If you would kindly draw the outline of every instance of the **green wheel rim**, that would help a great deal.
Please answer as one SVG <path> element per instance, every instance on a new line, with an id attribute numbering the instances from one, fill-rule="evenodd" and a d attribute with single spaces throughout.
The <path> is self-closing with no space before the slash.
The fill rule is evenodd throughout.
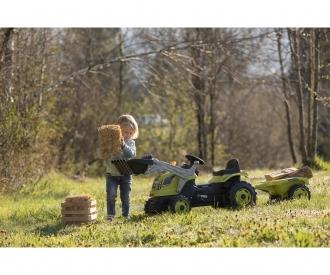
<path id="1" fill-rule="evenodd" d="M 298 188 L 293 192 L 292 197 L 293 199 L 308 198 L 308 193 L 306 189 L 301 187 Z"/>
<path id="2" fill-rule="evenodd" d="M 182 200 L 178 200 L 175 204 L 175 213 L 184 213 L 188 212 L 190 208 L 189 201 L 184 199 L 180 199 Z"/>
<path id="3" fill-rule="evenodd" d="M 245 188 L 242 188 L 238 190 L 235 195 L 235 200 L 236 202 L 239 207 L 243 207 L 249 205 L 251 203 L 252 199 L 252 195 L 249 190 Z"/>

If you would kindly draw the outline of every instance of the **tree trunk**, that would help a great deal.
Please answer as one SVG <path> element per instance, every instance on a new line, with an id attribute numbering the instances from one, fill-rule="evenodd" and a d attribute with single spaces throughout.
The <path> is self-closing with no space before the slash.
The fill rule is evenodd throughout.
<path id="1" fill-rule="evenodd" d="M 205 159 L 206 157 L 206 152 L 204 147 L 205 143 L 205 118 L 204 105 L 204 101 L 200 96 L 197 91 L 194 98 L 195 103 L 197 108 L 196 112 L 197 126 L 197 133 L 198 149 L 198 153 L 200 158 Z"/>
<path id="2" fill-rule="evenodd" d="M 122 108 L 122 104 L 123 86 L 123 70 L 124 64 L 123 62 L 119 62 L 119 83 L 118 96 L 118 100 L 117 105 L 118 115 L 120 115 Z M 119 55 L 122 56 L 123 56 L 122 46 L 123 42 L 123 39 L 121 31 L 119 33 L 120 38 L 119 51 Z"/>
<path id="3" fill-rule="evenodd" d="M 191 81 L 194 87 L 194 101 L 196 105 L 197 109 L 196 111 L 197 125 L 198 128 L 197 133 L 198 147 L 199 155 L 202 159 L 207 160 L 207 136 L 205 116 L 205 105 L 206 99 L 205 94 L 206 80 L 203 75 L 203 68 L 205 60 L 203 54 L 199 48 L 192 48 L 192 53 L 194 70 L 195 72 L 191 76 Z M 201 34 L 199 29 L 196 29 L 196 40 L 200 39 Z"/>
<path id="4" fill-rule="evenodd" d="M 297 30 L 291 31 L 290 29 L 289 34 L 292 37 L 291 42 L 293 42 L 293 47 L 291 47 L 291 52 L 293 56 L 295 70 L 296 80 L 295 78 L 296 86 L 296 92 L 298 101 L 299 119 L 300 144 L 300 152 L 302 159 L 303 164 L 308 162 L 307 157 L 306 147 L 305 140 L 305 136 L 304 113 L 303 92 L 301 72 L 300 49 L 300 37 L 299 30 Z"/>
<path id="5" fill-rule="evenodd" d="M 12 88 L 13 90 L 12 81 L 12 72 L 13 68 L 12 63 L 13 50 L 12 45 L 13 41 L 13 28 L 8 28 L 5 32 L 4 39 L 2 44 L 2 48 L 0 54 L 0 71 L 3 76 L 3 79 L 5 79 L 4 85 L 5 97 L 6 100 L 11 100 Z"/>
<path id="6" fill-rule="evenodd" d="M 308 159 L 313 159 L 311 158 L 312 152 L 312 120 L 313 112 L 312 110 L 314 89 L 315 83 L 314 79 L 315 77 L 315 44 L 315 36 L 314 29 L 312 28 L 310 29 L 309 50 L 309 73 L 308 94 L 308 105 L 307 114 L 308 118 L 307 133 L 307 147 Z"/>
<path id="7" fill-rule="evenodd" d="M 282 90 L 284 98 L 283 102 L 284 102 L 285 109 L 286 115 L 287 127 L 288 141 L 291 155 L 293 163 L 296 164 L 297 162 L 292 136 L 291 115 L 289 99 L 287 89 L 287 85 L 286 78 L 284 72 L 283 61 L 282 57 L 281 40 L 282 33 L 279 31 L 277 31 L 277 43 L 279 60 L 281 73 L 282 85 L 283 89 Z"/>
<path id="8" fill-rule="evenodd" d="M 210 94 L 210 136 L 211 162 L 212 166 L 216 165 L 215 164 L 215 119 L 214 108 L 215 100 L 214 95 L 215 87 L 213 84 L 212 87 L 213 91 Z"/>
<path id="9" fill-rule="evenodd" d="M 12 28 L 7 28 L 5 31 L 4 37 L 0 51 L 0 72 L 4 64 L 6 64 L 6 62 L 10 56 L 10 47 L 9 43 L 12 33 L 14 29 Z"/>
<path id="10" fill-rule="evenodd" d="M 47 39 L 47 34 L 45 30 L 43 30 L 42 50 L 43 55 L 40 76 L 40 91 L 42 91 L 43 91 L 44 87 L 45 77 L 45 73 L 47 61 L 46 58 L 47 55 L 45 54 Z M 43 93 L 41 92 L 39 94 L 39 111 L 41 110 L 43 103 Z"/>
<path id="11" fill-rule="evenodd" d="M 317 98 L 319 86 L 319 76 L 320 70 L 319 66 L 320 62 L 320 54 L 319 39 L 320 31 L 318 28 L 314 34 L 315 45 L 314 52 L 315 71 L 314 78 L 314 82 L 313 91 L 314 89 L 313 98 L 314 98 L 313 105 L 313 124 L 312 128 L 311 149 L 311 160 L 314 160 L 315 158 L 317 146 L 317 141 L 318 119 L 318 102 Z"/>
<path id="12" fill-rule="evenodd" d="M 196 115 L 197 121 L 197 128 L 198 126 L 197 135 L 198 145 L 199 157 L 206 160 L 207 158 L 207 144 L 206 135 L 205 114 L 205 101 L 200 94 L 196 94 L 195 98 L 195 102 L 197 107 Z"/>

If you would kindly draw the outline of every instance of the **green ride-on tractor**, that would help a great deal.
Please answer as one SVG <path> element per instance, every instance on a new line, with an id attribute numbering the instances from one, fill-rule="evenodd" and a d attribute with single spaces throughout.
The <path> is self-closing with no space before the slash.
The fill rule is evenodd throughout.
<path id="1" fill-rule="evenodd" d="M 136 174 L 140 174 L 161 173 L 154 179 L 150 195 L 150 197 L 145 204 L 145 214 L 156 214 L 166 211 L 170 211 L 176 213 L 182 213 L 189 212 L 192 207 L 205 206 L 211 206 L 215 208 L 222 207 L 229 207 L 235 209 L 256 205 L 256 193 L 254 188 L 247 180 L 247 173 L 240 170 L 238 159 L 231 159 L 227 164 L 226 169 L 214 172 L 212 177 L 207 183 L 201 184 L 196 184 L 195 180 L 198 175 L 198 166 L 204 164 L 204 160 L 192 155 L 186 155 L 188 162 L 180 166 L 175 166 L 165 162 L 157 160 L 151 156 L 144 157 L 139 159 L 121 160 L 116 160 L 112 161 L 122 175 Z"/>

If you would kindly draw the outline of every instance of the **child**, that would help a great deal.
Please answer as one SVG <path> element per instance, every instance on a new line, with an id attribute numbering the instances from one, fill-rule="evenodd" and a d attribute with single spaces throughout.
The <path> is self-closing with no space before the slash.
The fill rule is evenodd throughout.
<path id="1" fill-rule="evenodd" d="M 129 220 L 130 198 L 130 193 L 131 189 L 132 177 L 130 176 L 121 176 L 116 167 L 112 164 L 110 159 L 106 161 L 106 185 L 107 213 L 107 220 L 112 221 L 115 215 L 115 204 L 117 193 L 118 185 L 120 189 L 120 196 L 122 204 L 122 216 Z M 139 132 L 137 123 L 133 116 L 125 114 L 120 116 L 117 122 L 120 126 L 123 138 L 121 146 L 122 151 L 119 155 L 112 158 L 112 159 L 127 159 L 136 156 L 136 150 L 134 138 L 135 140 L 138 136 Z"/>

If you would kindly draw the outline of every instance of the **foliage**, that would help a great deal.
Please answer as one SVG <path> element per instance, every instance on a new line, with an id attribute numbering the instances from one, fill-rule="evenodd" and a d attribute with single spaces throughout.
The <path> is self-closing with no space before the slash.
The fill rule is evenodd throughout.
<path id="1" fill-rule="evenodd" d="M 2 51 L 0 51 L 0 111 L 0 153 L 1 157 L 0 162 L 0 190 L 12 191 L 16 190 L 25 184 L 33 181 L 49 170 L 50 167 L 54 165 L 54 150 L 53 143 L 56 136 L 56 124 L 52 124 L 52 118 L 49 114 L 53 107 L 53 99 L 42 91 L 46 81 L 51 81 L 52 79 L 50 72 L 52 68 L 52 52 L 44 52 L 50 43 L 46 38 L 50 31 L 44 29 L 34 30 L 5 29 L 5 38 L 3 38 Z M 46 67 L 46 62 L 50 63 Z"/>
<path id="2" fill-rule="evenodd" d="M 330 171 L 330 165 L 329 161 L 324 160 L 321 156 L 316 156 L 315 161 L 315 166 L 320 170 L 326 171 Z"/>
<path id="3" fill-rule="evenodd" d="M 286 167 L 292 164 L 288 146 L 286 122 L 282 94 L 279 88 L 280 78 L 275 65 L 277 56 L 273 30 L 228 28 L 158 29 L 78 28 L 56 29 L 2 28 L 0 32 L 0 192 L 17 190 L 26 184 L 33 182 L 53 167 L 68 175 L 80 173 L 96 176 L 104 174 L 104 167 L 97 154 L 97 126 L 114 122 L 121 113 L 131 113 L 140 124 L 140 137 L 136 140 L 138 156 L 151 153 L 162 160 L 182 162 L 186 152 L 204 157 L 208 167 L 223 165 L 228 157 L 239 158 L 242 165 L 247 168 L 265 167 L 270 168 Z M 292 122 L 292 142 L 295 148 L 298 144 L 298 109 L 292 93 L 295 80 L 292 75 L 292 65 L 288 58 L 290 50 L 288 41 L 283 36 L 282 43 L 284 77 L 290 78 L 288 89 Z M 328 51 L 326 45 L 329 33 L 324 29 L 320 38 L 321 77 L 319 91 L 321 97 L 328 97 Z M 329 127 L 328 110 L 320 102 L 319 117 L 318 153 L 326 159 Z M 304 89 L 303 101 L 307 101 L 308 90 Z M 157 117 L 151 124 L 144 119 Z M 307 80 L 306 68 L 301 66 Z"/>

